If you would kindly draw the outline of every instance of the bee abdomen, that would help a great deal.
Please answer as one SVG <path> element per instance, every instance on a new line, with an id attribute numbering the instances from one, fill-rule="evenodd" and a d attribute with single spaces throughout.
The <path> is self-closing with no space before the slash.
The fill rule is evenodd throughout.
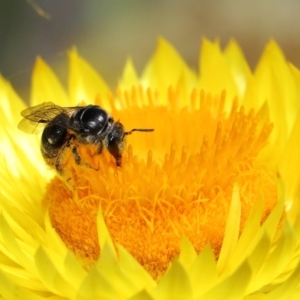
<path id="1" fill-rule="evenodd" d="M 65 142 L 68 134 L 67 129 L 58 125 L 54 124 L 50 125 L 48 125 L 44 130 L 41 139 L 41 151 L 44 158 L 54 158 L 58 153 Z"/>

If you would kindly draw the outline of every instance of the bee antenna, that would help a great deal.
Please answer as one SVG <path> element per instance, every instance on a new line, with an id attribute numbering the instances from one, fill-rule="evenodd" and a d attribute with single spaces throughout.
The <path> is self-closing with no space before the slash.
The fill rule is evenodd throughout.
<path id="1" fill-rule="evenodd" d="M 134 131 L 147 132 L 152 132 L 155 130 L 153 129 L 141 129 L 135 128 L 133 129 L 129 130 L 131 131 L 124 132 L 124 135 L 129 135 L 133 133 Z"/>

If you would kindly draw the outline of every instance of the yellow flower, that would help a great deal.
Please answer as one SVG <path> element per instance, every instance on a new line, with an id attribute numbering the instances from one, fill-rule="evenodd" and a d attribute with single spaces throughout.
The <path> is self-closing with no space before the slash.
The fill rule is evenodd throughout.
<path id="1" fill-rule="evenodd" d="M 200 76 L 191 70 L 167 42 L 161 39 L 154 55 L 139 79 L 131 61 L 127 62 L 116 92 L 112 93 L 101 77 L 73 50 L 69 52 L 70 66 L 68 93 L 44 61 L 38 58 L 33 72 L 31 106 L 50 101 L 62 106 L 95 103 L 107 110 L 115 120 L 120 120 L 128 131 L 133 128 L 155 128 L 151 133 L 138 132 L 126 137 L 122 168 L 117 167 L 114 158 L 105 150 L 99 155 L 94 155 L 94 145 L 79 145 L 78 152 L 85 164 L 77 165 L 69 148 L 63 153 L 61 162 L 64 172 L 59 177 L 47 167 L 41 156 L 39 137 L 23 133 L 17 129 L 21 111 L 26 107 L 5 79 L 0 78 L 0 144 L 1 148 L 0 253 L 0 295 L 5 299 L 266 299 L 298 299 L 300 292 L 299 274 L 300 268 L 299 166 L 300 102 L 300 72 L 287 62 L 277 45 L 272 41 L 268 44 L 254 73 L 249 68 L 237 44 L 231 41 L 222 53 L 218 44 L 204 40 L 200 55 Z"/>

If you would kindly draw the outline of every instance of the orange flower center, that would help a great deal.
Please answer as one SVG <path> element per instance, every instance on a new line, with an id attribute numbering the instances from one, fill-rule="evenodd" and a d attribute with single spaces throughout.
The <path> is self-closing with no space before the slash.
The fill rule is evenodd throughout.
<path id="1" fill-rule="evenodd" d="M 101 255 L 96 223 L 96 217 L 100 207 L 113 242 L 126 248 L 154 278 L 159 278 L 167 268 L 171 260 L 179 254 L 181 238 L 187 236 L 198 253 L 209 243 L 217 256 L 221 247 L 234 183 L 238 181 L 242 206 L 241 229 L 253 205 L 263 197 L 265 216 L 273 208 L 277 201 L 275 174 L 258 160 L 258 154 L 266 143 L 273 126 L 267 122 L 263 123 L 253 111 L 247 112 L 234 101 L 229 113 L 224 113 L 225 93 L 214 99 L 208 95 L 194 91 L 191 97 L 191 106 L 181 109 L 176 103 L 181 94 L 170 90 L 170 107 L 156 106 L 151 91 L 143 95 L 148 99 L 147 106 L 128 105 L 129 108 L 119 111 L 112 107 L 112 114 L 116 120 L 118 116 L 126 128 L 135 127 L 155 128 L 154 133 L 136 133 L 127 138 L 128 147 L 124 150 L 122 168 L 116 167 L 113 157 L 106 151 L 98 155 L 93 155 L 95 146 L 87 145 L 80 146 L 78 150 L 84 162 L 93 168 L 75 164 L 71 151 L 66 151 L 62 160 L 66 171 L 62 179 L 55 177 L 49 184 L 46 198 L 52 224 L 67 246 L 88 266 Z M 123 99 L 133 102 L 138 92 L 133 88 L 132 94 L 126 93 Z"/>

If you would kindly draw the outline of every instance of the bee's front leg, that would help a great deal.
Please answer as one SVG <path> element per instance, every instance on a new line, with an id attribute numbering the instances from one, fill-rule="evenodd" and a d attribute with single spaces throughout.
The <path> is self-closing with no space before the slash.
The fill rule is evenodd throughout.
<path id="1" fill-rule="evenodd" d="M 108 150 L 115 159 L 116 161 L 116 165 L 120 167 L 122 163 L 122 153 L 124 146 L 124 129 L 123 125 L 119 122 L 116 122 L 113 127 L 113 130 L 108 134 L 107 139 L 107 148 Z"/>

